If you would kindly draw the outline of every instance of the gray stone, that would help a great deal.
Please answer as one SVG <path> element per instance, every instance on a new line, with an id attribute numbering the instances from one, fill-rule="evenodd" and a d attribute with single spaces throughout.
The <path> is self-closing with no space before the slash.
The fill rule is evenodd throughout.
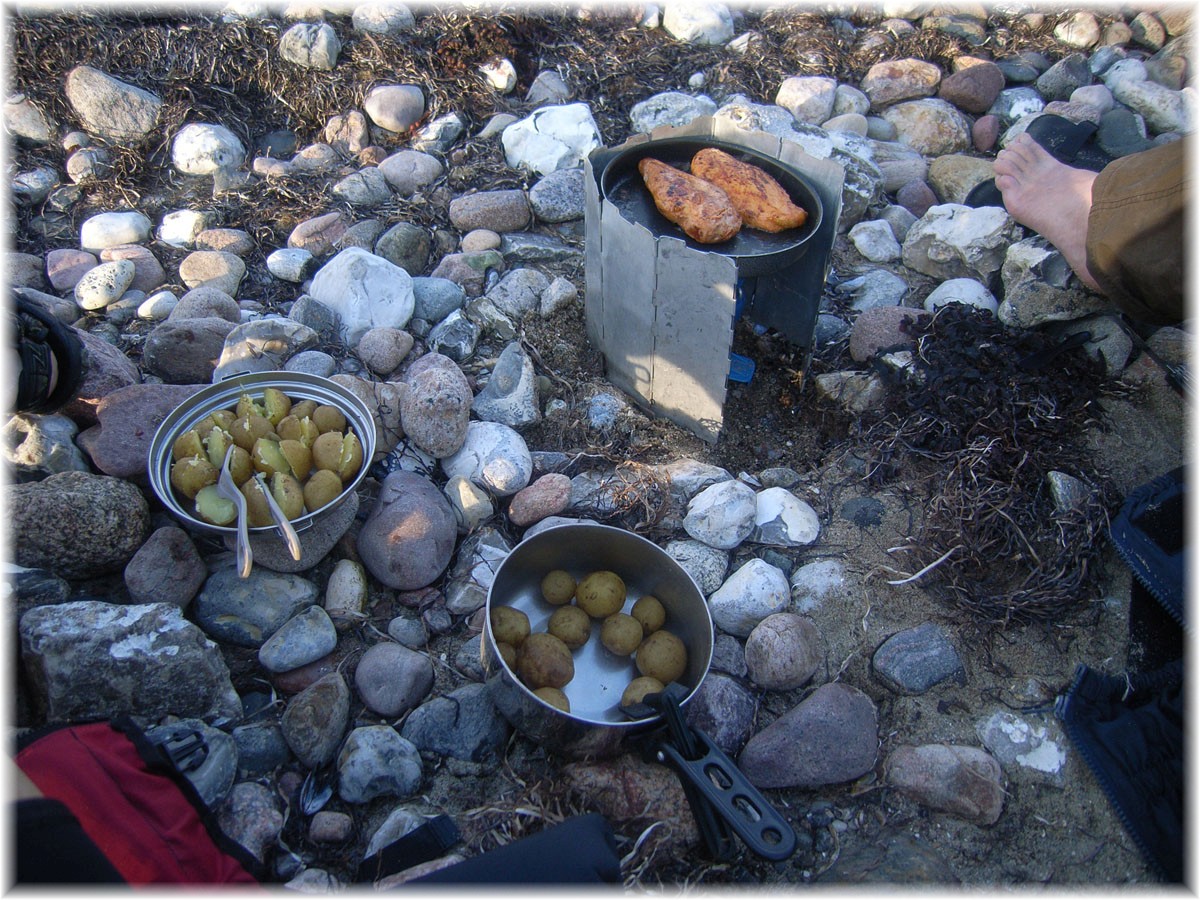
<path id="1" fill-rule="evenodd" d="M 500 423 L 471 421 L 468 425 L 466 437 L 461 448 L 451 455 L 442 459 L 442 468 L 448 478 L 460 475 L 500 497 L 513 495 L 529 483 L 532 473 L 532 462 L 524 439 L 513 429 Z"/>
<path id="2" fill-rule="evenodd" d="M 552 70 L 542 70 L 535 78 L 527 92 L 525 98 L 526 103 L 533 105 L 554 104 L 565 103 L 572 95 L 571 89 L 559 74 Z"/>
<path id="3" fill-rule="evenodd" d="M 711 596 L 724 582 L 729 562 L 727 552 L 696 540 L 676 540 L 668 543 L 664 548 L 665 552 L 681 566 L 693 579 L 706 597 Z"/>
<path id="4" fill-rule="evenodd" d="M 315 584 L 293 574 L 279 574 L 254 566 L 246 579 L 240 578 L 231 554 L 214 563 L 215 568 L 194 600 L 192 614 L 199 625 L 214 639 L 240 647 L 257 649 L 292 617 L 317 602 L 319 591 Z"/>
<path id="5" fill-rule="evenodd" d="M 23 94 L 17 93 L 8 97 L 4 102 L 4 125 L 8 131 L 25 143 L 36 146 L 49 143 L 54 138 L 56 127 L 46 116 L 35 102 Z"/>
<path id="6" fill-rule="evenodd" d="M 88 600 L 34 608 L 23 615 L 19 627 L 23 661 L 49 721 L 92 720 L 126 714 L 156 719 L 169 715 L 224 722 L 240 717 L 241 706 L 218 648 L 172 604 L 118 605 Z"/>
<path id="7" fill-rule="evenodd" d="M 373 208 L 387 203 L 393 197 L 387 181 L 378 167 L 366 166 L 335 183 L 330 189 L 333 196 L 355 207 Z"/>
<path id="8" fill-rule="evenodd" d="M 717 105 L 708 97 L 703 95 L 695 96 L 675 91 L 668 91 L 657 94 L 635 104 L 630 111 L 631 131 L 648 134 L 656 128 L 663 126 L 682 126 L 701 116 L 711 116 L 717 111 Z"/>
<path id="9" fill-rule="evenodd" d="M 375 244 L 374 251 L 376 255 L 403 269 L 411 275 L 419 275 L 427 267 L 432 247 L 431 239 L 428 230 L 409 222 L 399 222 L 380 236 Z"/>
<path id="10" fill-rule="evenodd" d="M 455 111 L 434 119 L 419 129 L 413 136 L 410 142 L 412 149 L 422 152 L 447 153 L 465 130 L 464 121 Z"/>
<path id="11" fill-rule="evenodd" d="M 338 794 L 346 803 L 360 804 L 384 796 L 408 797 L 416 792 L 420 785 L 423 772 L 420 754 L 413 744 L 387 725 L 359 727 L 351 731 L 337 757 Z"/>
<path id="12" fill-rule="evenodd" d="M 457 525 L 452 509 L 442 493 L 424 477 L 405 472 L 393 472 L 382 482 L 376 507 L 363 525 L 358 538 L 358 548 L 363 564 L 374 577 L 393 589 L 412 590 L 429 585 L 444 571 L 455 549 L 457 534 Z"/>
<path id="13" fill-rule="evenodd" d="M 240 167 L 245 161 L 245 147 L 234 133 L 223 126 L 204 123 L 193 123 L 183 127 L 174 137 L 171 147 L 171 162 L 179 172 L 188 175 L 212 175 Z"/>
<path id="14" fill-rule="evenodd" d="M 389 719 L 395 719 L 416 708 L 429 693 L 434 683 L 433 664 L 427 656 L 400 644 L 385 641 L 376 644 L 364 653 L 355 670 L 355 686 L 363 702 L 370 711 Z"/>
<path id="15" fill-rule="evenodd" d="M 207 576 L 207 570 L 191 538 L 180 527 L 166 526 L 155 530 L 127 564 L 124 573 L 124 582 L 134 603 L 166 602 L 184 610 L 199 591 Z"/>
<path id="16" fill-rule="evenodd" d="M 431 277 L 413 277 L 414 299 L 414 317 L 435 324 L 441 321 L 456 310 L 461 309 L 466 300 L 466 293 L 461 286 L 448 279 Z"/>
<path id="17" fill-rule="evenodd" d="M 1072 54 L 1056 62 L 1052 67 L 1038 77 L 1036 84 L 1039 92 L 1046 100 L 1067 100 L 1075 89 L 1091 83 L 1092 77 L 1086 57 L 1081 54 Z"/>
<path id="18" fill-rule="evenodd" d="M 284 816 L 278 809 L 277 795 L 270 787 L 256 782 L 241 782 L 234 785 L 222 807 L 218 811 L 217 822 L 221 832 L 243 847 L 261 863 L 267 859 L 284 826 Z"/>
<path id="19" fill-rule="evenodd" d="M 316 348 L 321 340 L 317 332 L 291 319 L 274 316 L 268 318 L 256 319 L 234 327 L 226 336 L 222 351 L 212 377 L 215 383 L 237 374 L 282 370 L 288 359 L 297 353 Z"/>
<path id="20" fill-rule="evenodd" d="M 996 760 L 1012 774 L 1017 771 L 1033 782 L 1061 786 L 1066 784 L 1067 740 L 1056 720 L 1035 714 L 1025 717 L 1006 711 L 997 711 L 977 723 L 976 732 L 984 746 Z"/>
<path id="21" fill-rule="evenodd" d="M 71 471 L 90 472 L 90 466 L 73 440 L 80 430 L 73 420 L 63 415 L 16 414 L 11 416 L 0 431 L 4 457 L 18 482 L 38 481 L 52 474 Z"/>
<path id="22" fill-rule="evenodd" d="M 985 281 L 1002 266 L 1006 250 L 1014 241 L 1018 227 L 1002 207 L 983 207 L 976 209 L 956 204 L 944 204 L 931 208 L 910 230 L 904 241 L 902 256 L 904 265 L 936 278 L 977 277 Z"/>
<path id="23" fill-rule="evenodd" d="M 65 92 L 68 100 L 87 131 L 115 142 L 139 142 L 157 127 L 162 104 L 161 99 L 151 92 L 130 84 L 89 66 L 78 66 L 68 72 L 65 81 Z"/>
<path id="24" fill-rule="evenodd" d="M 343 737 L 349 719 L 351 691 L 341 672 L 333 672 L 324 676 L 290 699 L 280 721 L 281 732 L 289 748 L 303 764 L 311 768 L 321 767 L 332 760 Z"/>
<path id="25" fill-rule="evenodd" d="M 852 781 L 871 769 L 875 763 L 879 738 L 877 712 L 870 698 L 857 689 L 840 681 L 820 686 L 802 702 L 752 737 L 738 758 L 738 766 L 751 782 L 760 788 L 791 787 L 813 788 Z"/>
<path id="26" fill-rule="evenodd" d="M 222 319 L 236 326 L 241 323 L 241 311 L 236 301 L 226 292 L 215 286 L 202 286 L 194 288 L 183 294 L 168 316 L 168 320 L 177 322 L 187 319 L 201 319 L 213 317 Z"/>
<path id="27" fill-rule="evenodd" d="M 334 69 L 341 49 L 341 43 L 334 29 L 326 23 L 298 23 L 288 28 L 280 37 L 278 45 L 280 58 L 303 68 L 330 71 Z"/>
<path id="28" fill-rule="evenodd" d="M 709 598 L 710 611 L 715 625 L 726 633 L 743 638 L 748 636 L 758 624 L 768 617 L 785 610 L 791 597 L 786 575 L 776 567 L 759 558 L 752 558 L 733 573 Z"/>
<path id="29" fill-rule="evenodd" d="M 189 318 L 176 321 L 169 319 L 154 327 L 143 346 L 143 367 L 149 373 L 157 376 L 169 384 L 188 384 L 209 383 L 224 347 L 226 337 L 236 326 L 222 318 L 209 317 L 205 318 Z"/>
<path id="30" fill-rule="evenodd" d="M 199 733 L 207 748 L 207 753 L 197 768 L 187 771 L 184 775 L 194 788 L 206 806 L 214 809 L 225 799 L 233 785 L 238 767 L 238 751 L 234 740 L 230 735 L 199 720 L 190 718 L 146 729 L 145 735 L 151 741 L 157 743 L 163 741 L 185 738 L 195 732 Z"/>
<path id="31" fill-rule="evenodd" d="M 909 285 L 905 280 L 885 269 L 872 269 L 864 274 L 837 284 L 834 289 L 837 293 L 850 296 L 852 309 L 859 312 L 878 307 L 894 307 L 900 304 L 909 291 Z"/>
<path id="32" fill-rule="evenodd" d="M 149 508 L 143 495 L 133 484 L 108 476 L 78 471 L 69 471 L 51 475 L 40 482 L 12 485 L 7 488 L 13 558 L 16 563 L 27 568 L 43 568 L 67 578 L 84 578 L 121 570 L 142 544 L 148 532 Z"/>
<path id="33" fill-rule="evenodd" d="M 231 297 L 236 297 L 241 282 L 246 270 L 245 263 L 237 255 L 220 251 L 197 250 L 185 257 L 179 264 L 179 276 L 186 286 L 192 289 L 200 287 L 211 287 L 222 291 Z"/>
<path id="34" fill-rule="evenodd" d="M 337 643 L 337 633 L 332 621 L 323 606 L 313 605 L 299 612 L 278 629 L 259 647 L 258 660 L 267 671 L 274 673 L 290 671 L 322 658 L 333 651 Z"/>
<path id="35" fill-rule="evenodd" d="M 406 133 L 421 119 L 425 111 L 425 100 L 423 91 L 417 85 L 381 85 L 373 88 L 368 94 L 364 102 L 364 110 L 373 123 L 388 131 L 401 134 Z"/>
<path id="36" fill-rule="evenodd" d="M 289 749 L 278 724 L 271 722 L 258 722 L 235 727 L 231 734 L 237 750 L 237 776 L 251 780 L 269 774 L 288 762 Z"/>
<path id="37" fill-rule="evenodd" d="M 435 157 L 422 151 L 411 149 L 403 149 L 389 156 L 378 164 L 378 169 L 400 197 L 409 197 L 429 186 L 444 173 L 444 165 Z"/>
<path id="38" fill-rule="evenodd" d="M 488 688 L 482 684 L 467 684 L 442 697 L 436 697 L 418 707 L 404 722 L 400 735 L 422 751 L 474 762 L 493 762 L 501 757 L 511 730 L 507 722 L 492 702 Z"/>
<path id="39" fill-rule="evenodd" d="M 891 689 L 903 694 L 920 694 L 951 678 L 965 680 L 965 673 L 958 655 L 942 630 L 934 623 L 928 622 L 916 627 L 900 632 L 887 639 L 876 651 L 872 659 L 873 670 Z"/>
<path id="40" fill-rule="evenodd" d="M 768 616 L 757 624 L 746 639 L 745 653 L 748 676 L 756 684 L 768 690 L 791 690 L 807 684 L 816 673 L 824 657 L 820 632 L 809 618 L 789 612 L 780 612 Z"/>
<path id="41" fill-rule="evenodd" d="M 584 218 L 584 195 L 583 172 L 582 168 L 571 168 L 558 170 L 545 176 L 530 188 L 528 201 L 533 213 L 541 222 L 558 223 L 578 220 Z"/>
<path id="42" fill-rule="evenodd" d="M 451 201 L 449 211 L 450 223 L 463 232 L 478 228 L 485 228 L 499 233 L 523 230 L 530 222 L 530 208 L 524 190 L 507 190 L 483 191 L 458 197 Z"/>
<path id="43" fill-rule="evenodd" d="M 518 430 L 541 419 L 537 399 L 537 387 L 532 361 L 517 341 L 507 345 L 501 354 L 486 384 L 471 402 L 471 411 L 483 421 L 498 422 Z"/>
<path id="44" fill-rule="evenodd" d="M 942 70 L 933 63 L 911 58 L 897 60 L 887 60 L 872 65 L 865 75 L 860 86 L 869 98 L 874 109 L 882 109 L 898 102 L 934 96 L 942 77 Z"/>
<path id="45" fill-rule="evenodd" d="M 466 539 L 459 548 L 458 560 L 450 575 L 446 599 L 446 611 L 456 615 L 468 615 L 483 607 L 497 568 L 507 556 L 512 547 L 496 529 L 485 526 Z"/>
<path id="46" fill-rule="evenodd" d="M 684 529 L 692 538 L 722 550 L 729 550 L 735 548 L 753 532 L 756 509 L 756 496 L 754 490 L 738 480 L 730 480 L 707 487 L 691 499 L 684 522 Z"/>
<path id="47" fill-rule="evenodd" d="M 408 371 L 406 379 L 409 388 L 401 398 L 400 419 L 405 432 L 413 443 L 436 458 L 442 458 L 457 452 L 465 441 L 473 397 L 469 382 L 451 358 L 433 351 L 420 358 Z"/>
<path id="48" fill-rule="evenodd" d="M 927 156 L 936 156 L 968 150 L 971 145 L 970 123 L 963 114 L 951 104 L 937 98 L 905 101 L 889 107 L 881 114 L 897 128 L 897 140 Z"/>

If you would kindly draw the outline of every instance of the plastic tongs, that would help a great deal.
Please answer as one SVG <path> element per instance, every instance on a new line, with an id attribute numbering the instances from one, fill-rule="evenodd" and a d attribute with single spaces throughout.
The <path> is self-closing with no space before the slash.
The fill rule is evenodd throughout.
<path id="1" fill-rule="evenodd" d="M 663 692 L 649 695 L 627 712 L 636 718 L 650 710 L 661 713 L 666 723 L 667 739 L 659 742 L 650 750 L 654 759 L 675 769 L 693 812 L 701 835 L 712 857 L 718 861 L 731 859 L 736 848 L 734 833 L 756 854 L 772 861 L 786 860 L 794 853 L 797 843 L 795 831 L 748 780 L 731 759 L 703 732 L 690 729 L 684 721 L 678 698 L 687 693 L 673 681 Z"/>
<path id="2" fill-rule="evenodd" d="M 252 564 L 252 553 L 249 542 L 247 519 L 248 515 L 246 498 L 238 488 L 229 470 L 229 465 L 233 448 L 231 445 L 227 450 L 219 475 L 217 485 L 218 494 L 233 502 L 237 509 L 237 529 L 236 554 L 239 576 L 244 579 L 249 576 Z"/>

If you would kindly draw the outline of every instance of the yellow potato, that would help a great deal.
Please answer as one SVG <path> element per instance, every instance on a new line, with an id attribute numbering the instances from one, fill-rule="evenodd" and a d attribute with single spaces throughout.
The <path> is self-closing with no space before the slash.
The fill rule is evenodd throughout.
<path id="1" fill-rule="evenodd" d="M 330 431 L 322 434 L 315 440 L 312 446 L 312 463 L 316 468 L 339 472 L 340 470 L 344 440 L 343 435 L 339 432 Z"/>
<path id="2" fill-rule="evenodd" d="M 530 634 L 530 624 L 527 615 L 523 612 L 512 607 L 500 605 L 492 608 L 490 612 L 490 621 L 494 640 L 498 643 L 505 643 L 517 649 Z"/>
<path id="3" fill-rule="evenodd" d="M 510 644 L 502 642 L 497 642 L 496 647 L 497 653 L 509 669 L 515 670 L 516 664 L 516 651 Z"/>
<path id="4" fill-rule="evenodd" d="M 541 590 L 543 598 L 548 602 L 554 605 L 562 605 L 568 603 L 575 596 L 576 584 L 574 577 L 564 570 L 559 569 L 550 572 L 542 579 Z"/>
<path id="5" fill-rule="evenodd" d="M 646 638 L 638 649 L 635 658 L 637 669 L 641 674 L 656 678 L 665 684 L 680 679 L 687 667 L 687 652 L 682 640 L 670 632 L 660 629 Z"/>
<path id="6" fill-rule="evenodd" d="M 298 440 L 281 440 L 278 445 L 279 450 L 287 462 L 293 474 L 302 481 L 307 479 L 312 469 L 312 459 L 311 450 Z"/>
<path id="7" fill-rule="evenodd" d="M 196 511 L 199 518 L 212 524 L 223 526 L 231 524 L 236 520 L 237 512 L 237 507 L 234 502 L 220 495 L 215 484 L 205 486 L 198 491 L 195 498 Z"/>
<path id="8" fill-rule="evenodd" d="M 614 613 L 603 620 L 600 637 L 603 645 L 609 651 L 619 656 L 628 656 L 637 650 L 643 640 L 643 629 L 638 620 L 631 616 L 623 613 Z"/>
<path id="9" fill-rule="evenodd" d="M 641 624 L 645 634 L 650 634 L 656 631 L 665 624 L 666 614 L 665 609 L 660 601 L 652 595 L 645 595 L 635 602 L 630 613 Z"/>
<path id="10" fill-rule="evenodd" d="M 265 417 L 266 413 L 262 403 L 251 398 L 249 394 L 243 393 L 239 398 L 236 405 L 235 413 L 236 417 L 241 418 L 256 416 Z"/>
<path id="11" fill-rule="evenodd" d="M 329 405 L 318 405 L 311 415 L 312 420 L 322 434 L 333 431 L 343 433 L 346 429 L 346 419 L 344 414 L 336 407 Z"/>
<path id="12" fill-rule="evenodd" d="M 233 423 L 230 432 L 235 443 L 250 452 L 258 439 L 274 433 L 271 423 L 266 417 L 257 415 L 238 417 Z"/>
<path id="13" fill-rule="evenodd" d="M 251 458 L 255 470 L 271 476 L 280 471 L 292 475 L 292 470 L 277 441 L 264 437 L 255 441 L 251 453 Z"/>
<path id="14" fill-rule="evenodd" d="M 569 699 L 564 692 L 557 688 L 551 687 L 542 687 L 534 691 L 535 696 L 552 706 L 564 712 L 570 713 L 570 706 Z"/>
<path id="15" fill-rule="evenodd" d="M 621 610 L 626 598 L 626 588 L 622 579 L 614 572 L 603 570 L 589 573 L 576 587 L 576 602 L 590 617 L 601 619 Z"/>
<path id="16" fill-rule="evenodd" d="M 309 511 L 313 512 L 334 501 L 343 492 L 343 485 L 341 480 L 335 472 L 328 470 L 316 470 L 303 485 L 304 502 Z"/>
<path id="17" fill-rule="evenodd" d="M 363 451 L 362 446 L 355 434 L 351 432 L 346 434 L 343 439 L 339 464 L 337 471 L 343 482 L 353 480 L 363 462 Z"/>
<path id="18" fill-rule="evenodd" d="M 528 636 L 517 649 L 517 674 L 530 691 L 545 687 L 563 688 L 574 676 L 574 663 L 569 648 L 559 639 L 545 632 L 539 632 Z"/>
<path id="19" fill-rule="evenodd" d="M 582 610 L 573 605 L 566 605 L 558 608 L 551 616 L 547 624 L 547 631 L 561 640 L 572 650 L 577 649 L 585 644 L 591 635 L 591 620 Z"/>
<path id="20" fill-rule="evenodd" d="M 173 487 L 189 499 L 194 499 L 201 488 L 216 483 L 219 472 L 207 459 L 200 456 L 194 456 L 177 461 L 172 465 L 170 473 L 170 480 Z"/>
<path id="21" fill-rule="evenodd" d="M 311 417 L 318 405 L 317 402 L 311 399 L 304 399 L 299 401 L 294 401 L 291 410 L 290 414 L 295 416 L 301 420 L 307 417 Z"/>
<path id="22" fill-rule="evenodd" d="M 269 387 L 264 390 L 263 402 L 264 414 L 273 425 L 277 425 L 283 418 L 289 414 L 292 406 L 292 400 L 278 388 Z"/>
<path id="23" fill-rule="evenodd" d="M 291 473 L 277 472 L 271 478 L 271 492 L 276 502 L 287 519 L 293 520 L 298 518 L 304 514 L 304 500 L 303 489 L 299 481 Z"/>
<path id="24" fill-rule="evenodd" d="M 239 488 L 247 500 L 247 526 L 252 527 L 258 527 L 271 525 L 273 520 L 268 502 L 262 488 L 256 479 L 248 478 Z"/>
<path id="25" fill-rule="evenodd" d="M 639 676 L 631 681 L 623 693 L 620 702 L 620 707 L 627 707 L 641 702 L 647 694 L 658 693 L 662 692 L 665 688 L 664 684 L 657 679 L 649 676 Z"/>
<path id="26" fill-rule="evenodd" d="M 178 436 L 173 443 L 172 452 L 172 459 L 176 461 L 190 457 L 205 455 L 200 433 L 196 429 L 191 429 Z"/>

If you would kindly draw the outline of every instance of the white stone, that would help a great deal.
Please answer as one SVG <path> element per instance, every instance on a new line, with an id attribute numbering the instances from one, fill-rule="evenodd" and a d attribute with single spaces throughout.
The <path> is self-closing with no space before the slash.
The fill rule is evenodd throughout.
<path id="1" fill-rule="evenodd" d="M 490 87 L 498 93 L 504 95 L 511 93 L 517 82 L 517 75 L 514 64 L 508 58 L 500 58 L 488 62 L 479 67 L 478 70 Z"/>
<path id="2" fill-rule="evenodd" d="M 469 479 L 463 476 L 456 476 L 448 481 L 443 490 L 455 512 L 459 533 L 465 535 L 480 527 L 483 523 L 494 515 L 494 506 L 486 491 L 476 485 Z"/>
<path id="3" fill-rule="evenodd" d="M 211 175 L 221 171 L 235 170 L 245 162 L 245 148 L 236 135 L 224 126 L 202 123 L 192 123 L 179 130 L 172 143 L 172 164 L 182 173 L 192 175 Z"/>
<path id="4" fill-rule="evenodd" d="M 342 630 L 353 624 L 363 621 L 368 597 L 368 580 L 366 572 L 362 564 L 350 559 L 341 559 L 336 564 L 327 583 L 324 601 L 324 609 L 338 630 Z"/>
<path id="5" fill-rule="evenodd" d="M 702 94 L 696 96 L 676 91 L 668 91 L 657 94 L 635 104 L 629 113 L 633 132 L 649 134 L 653 129 L 662 126 L 682 126 L 701 116 L 711 116 L 717 111 L 717 105 L 712 99 Z"/>
<path id="6" fill-rule="evenodd" d="M 790 590 L 787 578 L 780 569 L 758 558 L 753 558 L 736 571 L 709 598 L 709 608 L 715 625 L 723 631 L 736 637 L 745 638 L 765 618 L 786 609 L 790 601 Z"/>
<path id="7" fill-rule="evenodd" d="M 961 303 L 996 313 L 999 305 L 998 301 L 985 285 L 972 278 L 954 278 L 946 281 L 936 287 L 925 299 L 924 308 L 931 313 L 941 306 L 951 303 Z"/>
<path id="8" fill-rule="evenodd" d="M 1191 130 L 1191 116 L 1182 91 L 1176 91 L 1149 80 L 1142 81 L 1126 80 L 1113 83 L 1110 88 L 1115 100 L 1124 104 L 1143 117 L 1148 127 L 1153 133 L 1178 132 L 1184 133 Z"/>
<path id="9" fill-rule="evenodd" d="M 794 76 L 785 79 L 780 86 L 775 97 L 775 103 L 792 113 L 797 121 L 817 125 L 822 123 L 832 117 L 838 83 L 836 79 L 824 76 Z"/>
<path id="10" fill-rule="evenodd" d="M 849 231 L 848 236 L 858 252 L 867 259 L 873 262 L 888 262 L 900 259 L 901 247 L 888 223 L 881 220 L 874 220 L 856 223 Z"/>
<path id="11" fill-rule="evenodd" d="M 351 19 L 353 27 L 359 31 L 380 34 L 397 35 L 415 28 L 415 17 L 408 7 L 401 3 L 377 2 L 355 5 Z"/>
<path id="12" fill-rule="evenodd" d="M 196 237 L 214 223 L 211 214 L 205 212 L 187 209 L 183 209 L 165 213 L 155 234 L 159 241 L 178 248 L 189 249 L 193 248 Z"/>
<path id="13" fill-rule="evenodd" d="M 266 264 L 269 272 L 276 278 L 293 283 L 301 283 L 306 279 L 316 259 L 311 252 L 302 248 L 282 248 L 274 251 L 266 257 Z"/>
<path id="14" fill-rule="evenodd" d="M 83 310 L 100 310 L 119 300 L 135 276 L 136 270 L 132 260 L 117 260 L 99 264 L 84 274 L 74 288 L 74 295 L 77 303 Z"/>
<path id="15" fill-rule="evenodd" d="M 291 26 L 281 36 L 278 43 L 278 51 L 281 58 L 303 68 L 330 71 L 334 69 L 341 49 L 341 43 L 335 30 L 325 22 L 315 23 L 302 22 Z"/>
<path id="16" fill-rule="evenodd" d="M 1149 77 L 1144 64 L 1140 59 L 1130 57 L 1119 60 L 1107 69 L 1102 76 L 1103 83 L 1116 95 L 1116 86 L 1130 83 L 1146 81 Z"/>
<path id="17" fill-rule="evenodd" d="M 600 132 L 587 104 L 575 103 L 563 105 L 543 107 L 504 129 L 501 139 L 507 163 L 514 168 L 527 167 L 542 176 L 559 169 L 582 165 L 585 158 L 595 149 L 601 146 Z"/>
<path id="18" fill-rule="evenodd" d="M 162 321 L 166 319 L 178 303 L 178 298 L 171 290 L 160 290 L 150 295 L 138 306 L 137 313 L 139 318 L 151 321 Z"/>
<path id="19" fill-rule="evenodd" d="M 80 248 L 95 253 L 108 248 L 128 244 L 140 244 L 149 237 L 152 224 L 149 218 L 138 211 L 117 211 L 96 214 L 83 221 L 80 232 Z"/>
<path id="20" fill-rule="evenodd" d="M 839 84 L 836 89 L 832 115 L 859 114 L 865 117 L 869 112 L 871 104 L 870 98 L 861 90 L 851 85 L 845 84 Z"/>
<path id="21" fill-rule="evenodd" d="M 725 43 L 734 37 L 733 19 L 729 9 L 725 4 L 686 2 L 676 0 L 665 5 L 661 26 L 673 37 L 683 42 L 711 45 Z"/>
<path id="22" fill-rule="evenodd" d="M 845 568 L 839 559 L 826 559 L 809 563 L 796 569 L 790 580 L 792 605 L 792 610 L 801 613 L 807 613 L 818 608 L 829 598 L 843 595 L 846 588 Z"/>
<path id="23" fill-rule="evenodd" d="M 1014 243 L 1019 227 L 1002 207 L 983 207 L 976 209 L 957 204 L 941 204 L 930 208 L 910 229 L 902 246 L 902 259 L 906 266 L 936 278 L 977 277 L 985 280 L 1001 268 L 1009 246 Z"/>
<path id="24" fill-rule="evenodd" d="M 373 327 L 386 326 L 403 329 L 411 318 L 415 304 L 412 277 L 402 268 L 361 248 L 351 247 L 341 251 L 324 265 L 312 279 L 309 295 L 337 312 L 342 322 L 342 337 L 347 345 L 354 346 L 366 331 Z"/>
<path id="25" fill-rule="evenodd" d="M 442 469 L 449 479 L 459 475 L 498 496 L 510 496 L 528 485 L 533 471 L 532 459 L 524 439 L 513 429 L 500 423 L 473 421 L 468 424 L 466 438 L 461 449 L 441 461 Z"/>
<path id="26" fill-rule="evenodd" d="M 729 551 L 741 543 L 753 532 L 756 509 L 756 497 L 754 489 L 736 479 L 714 484 L 695 495 L 689 503 L 683 526 L 689 536 L 710 546 Z"/>
<path id="27" fill-rule="evenodd" d="M 365 112 L 372 122 L 388 131 L 396 133 L 406 133 L 421 119 L 425 110 L 425 100 L 423 91 L 417 85 L 383 85 L 373 88 L 365 98 L 363 107 Z"/>
<path id="28" fill-rule="evenodd" d="M 729 563 L 729 558 L 726 552 L 697 540 L 673 540 L 664 547 L 665 552 L 681 566 L 693 579 L 706 597 L 710 596 L 723 584 Z"/>
<path id="29" fill-rule="evenodd" d="M 791 547 L 810 545 L 816 541 L 820 532 L 820 523 L 816 512 L 811 505 L 799 498 L 783 487 L 772 487 L 760 491 L 756 498 L 755 526 L 750 538 L 753 542 L 772 546 Z"/>
<path id="30" fill-rule="evenodd" d="M 1092 84 L 1075 89 L 1070 96 L 1070 103 L 1081 103 L 1098 110 L 1101 115 L 1111 110 L 1114 105 L 1114 97 L 1105 84 Z"/>
<path id="31" fill-rule="evenodd" d="M 1057 39 L 1066 45 L 1075 49 L 1087 49 L 1093 47 L 1100 39 L 1101 34 L 1099 23 L 1094 14 L 1088 11 L 1079 11 L 1055 26 L 1054 34 Z"/>

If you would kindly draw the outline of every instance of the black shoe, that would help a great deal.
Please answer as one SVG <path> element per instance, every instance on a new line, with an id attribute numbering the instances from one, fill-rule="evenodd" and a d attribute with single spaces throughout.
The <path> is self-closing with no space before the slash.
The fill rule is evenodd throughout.
<path id="1" fill-rule="evenodd" d="M 16 412 L 52 413 L 69 401 L 82 383 L 84 370 L 82 341 L 72 328 L 63 324 L 41 305 L 14 292 L 13 297 L 14 304 L 11 314 L 14 345 L 18 355 L 20 368 L 17 377 Z"/>
<path id="2" fill-rule="evenodd" d="M 1059 162 L 1099 172 L 1111 159 L 1095 146 L 1085 146 L 1098 129 L 1092 122 L 1074 122 L 1055 114 L 1044 114 L 1031 122 L 1025 132 Z M 964 204 L 974 208 L 986 206 L 1004 206 L 1003 201 L 994 179 L 989 179 L 975 186 L 965 198 Z"/>

